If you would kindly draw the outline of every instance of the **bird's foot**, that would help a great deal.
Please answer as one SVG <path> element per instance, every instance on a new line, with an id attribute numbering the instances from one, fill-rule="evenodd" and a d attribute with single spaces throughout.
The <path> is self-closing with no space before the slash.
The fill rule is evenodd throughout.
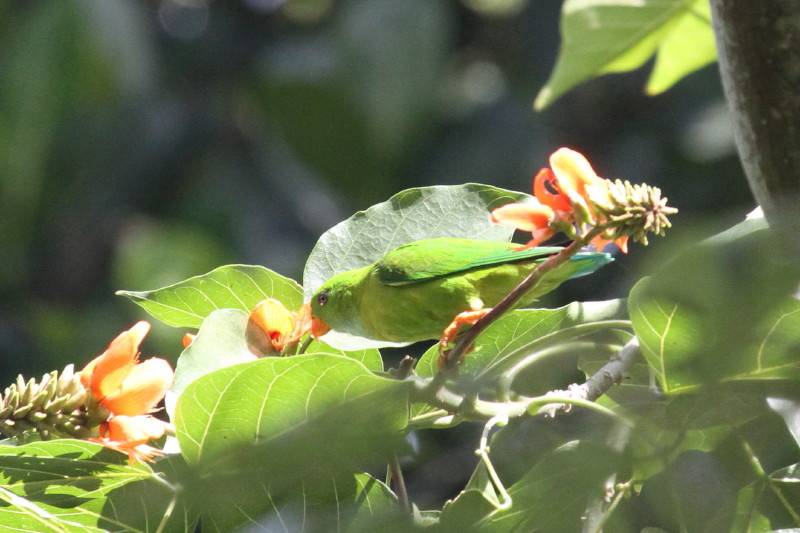
<path id="1" fill-rule="evenodd" d="M 492 308 L 486 308 L 482 309 L 466 311 L 459 313 L 445 329 L 439 343 L 440 356 L 438 362 L 438 366 L 441 370 L 444 366 L 450 351 L 447 347 L 453 344 L 460 330 L 464 326 L 474 324 L 489 312 Z M 463 353 L 459 360 L 459 364 L 463 364 L 464 360 Z M 472 345 L 464 352 L 467 353 L 473 349 Z"/>

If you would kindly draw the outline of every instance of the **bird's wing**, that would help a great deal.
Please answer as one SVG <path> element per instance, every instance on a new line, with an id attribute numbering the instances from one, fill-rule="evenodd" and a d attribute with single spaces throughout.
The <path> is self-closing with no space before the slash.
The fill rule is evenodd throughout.
<path id="1" fill-rule="evenodd" d="M 520 261 L 528 261 L 540 258 L 545 258 L 560 251 L 560 247 L 542 247 L 519 250 L 519 245 L 511 243 L 442 238 L 417 241 L 401 246 L 386 255 L 374 265 L 379 280 L 386 285 L 404 285 L 428 281 L 479 268 Z"/>

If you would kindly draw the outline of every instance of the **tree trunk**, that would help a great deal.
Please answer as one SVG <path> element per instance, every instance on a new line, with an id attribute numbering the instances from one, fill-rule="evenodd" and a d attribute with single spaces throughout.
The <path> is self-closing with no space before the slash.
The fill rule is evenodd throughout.
<path id="1" fill-rule="evenodd" d="M 710 0 L 718 50 L 719 63 L 725 95 L 734 117 L 734 132 L 739 153 L 750 187 L 757 201 L 762 207 L 771 226 L 782 233 L 796 253 L 800 254 L 800 0 Z"/>

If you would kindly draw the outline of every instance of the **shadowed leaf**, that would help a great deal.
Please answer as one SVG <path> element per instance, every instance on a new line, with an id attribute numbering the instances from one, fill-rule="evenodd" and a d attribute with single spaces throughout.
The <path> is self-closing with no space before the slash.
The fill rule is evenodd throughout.
<path id="1" fill-rule="evenodd" d="M 800 364 L 796 355 L 800 345 L 800 301 L 793 297 L 800 276 L 795 265 L 781 259 L 775 252 L 781 246 L 762 221 L 749 220 L 717 236 L 690 247 L 650 277 L 640 281 L 631 292 L 629 302 L 631 318 L 645 357 L 655 372 L 665 392 L 682 392 L 700 385 L 733 380 L 800 379 Z"/>
<path id="2" fill-rule="evenodd" d="M 68 439 L 62 439 L 17 446 L 0 446 L 0 484 L 3 488 L 0 499 L 10 505 L 0 505 L 0 531 L 52 532 L 93 531 L 154 531 L 163 522 L 164 532 L 182 532 L 193 528 L 194 518 L 183 512 L 182 505 L 175 507 L 170 518 L 164 518 L 173 500 L 179 496 L 165 484 L 157 481 L 150 467 L 142 465 L 128 466 L 127 456 L 93 443 Z"/>

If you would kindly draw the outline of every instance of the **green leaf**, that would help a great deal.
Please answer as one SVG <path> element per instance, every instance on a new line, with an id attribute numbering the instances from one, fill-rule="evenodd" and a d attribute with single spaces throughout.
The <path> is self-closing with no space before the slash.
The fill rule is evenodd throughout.
<path id="1" fill-rule="evenodd" d="M 800 483 L 800 463 L 796 463 L 780 469 L 770 474 L 769 478 L 777 482 L 786 483 Z"/>
<path id="2" fill-rule="evenodd" d="M 228 531 L 251 516 L 292 508 L 300 512 L 307 501 L 335 502 L 347 497 L 352 474 L 380 462 L 402 443 L 402 430 L 407 420 L 407 384 L 378 377 L 358 362 L 342 356 L 323 354 L 309 354 L 283 358 L 267 358 L 227 367 L 197 379 L 185 389 L 177 404 L 175 422 L 182 452 L 194 466 L 194 478 L 191 482 L 193 500 L 204 513 L 204 525 L 208 521 L 221 531 Z"/>
<path id="3" fill-rule="evenodd" d="M 562 44 L 555 68 L 550 78 L 538 95 L 534 104 L 536 109 L 543 109 L 572 87 L 593 77 L 608 73 L 629 71 L 638 68 L 657 52 L 656 67 L 648 83 L 648 92 L 655 93 L 665 90 L 687 74 L 713 61 L 715 53 L 708 0 L 643 0 L 637 3 L 620 0 L 568 0 L 563 4 L 561 23 Z"/>
<path id="4" fill-rule="evenodd" d="M 575 370 L 575 357 L 581 352 L 563 344 L 610 328 L 603 321 L 614 320 L 612 328 L 622 327 L 618 320 L 625 318 L 626 308 L 623 300 L 611 300 L 602 302 L 575 302 L 556 309 L 527 309 L 513 311 L 501 317 L 482 333 L 476 342 L 474 350 L 466 355 L 465 362 L 459 370 L 462 382 L 470 380 L 490 382 L 498 378 L 524 359 L 530 359 L 531 365 L 535 364 L 538 373 L 543 359 L 549 355 L 568 355 L 572 362 L 570 372 Z M 438 347 L 434 346 L 421 357 L 416 370 L 419 375 L 429 377 L 438 372 L 437 361 L 439 356 Z M 555 384 L 543 377 L 538 385 L 544 387 L 544 391 L 552 389 Z M 601 341 L 597 347 L 582 346 L 587 349 L 594 349 L 603 345 Z"/>
<path id="5" fill-rule="evenodd" d="M 307 480 L 290 487 L 269 478 L 241 480 L 237 484 L 234 478 L 227 478 L 209 488 L 210 492 L 202 496 L 209 502 L 203 515 L 203 531 L 226 533 L 241 525 L 247 524 L 248 529 L 264 531 L 321 531 L 361 532 L 386 531 L 383 527 L 386 523 L 399 522 L 401 518 L 396 498 L 387 485 L 366 474 L 347 475 L 322 477 L 314 483 Z"/>
<path id="6" fill-rule="evenodd" d="M 800 275 L 796 266 L 775 256 L 782 245 L 761 221 L 748 221 L 724 233 L 688 248 L 649 278 L 642 279 L 632 290 L 629 301 L 630 316 L 644 354 L 666 393 L 684 392 L 700 385 L 736 380 L 800 379 L 800 364 L 796 356 L 800 343 L 800 302 L 793 297 Z"/>
<path id="7" fill-rule="evenodd" d="M 759 481 L 754 483 L 749 484 L 739 491 L 736 500 L 736 506 L 733 517 L 733 521 L 730 526 L 729 531 L 733 533 L 759 533 L 776 532 L 771 526 L 770 520 L 761 513 L 759 509 L 759 505 L 766 490 L 763 482 Z"/>
<path id="8" fill-rule="evenodd" d="M 359 429 L 358 419 L 365 421 L 386 416 L 373 428 L 362 427 L 360 431 L 399 430 L 405 423 L 406 397 L 403 391 L 405 384 L 376 376 L 360 363 L 342 356 L 325 354 L 308 354 L 284 358 L 267 358 L 224 368 L 197 379 L 186 388 L 178 401 L 175 421 L 183 455 L 191 462 L 208 461 L 242 445 L 268 442 L 289 431 L 297 431 L 305 424 L 311 424 L 331 410 L 358 407 L 339 423 L 344 427 Z"/>
<path id="9" fill-rule="evenodd" d="M 737 497 L 735 490 L 735 484 L 731 482 L 729 469 L 713 454 L 692 450 L 681 453 L 669 464 L 663 472 L 646 480 L 641 489 L 641 494 L 645 502 L 649 502 L 653 519 L 667 531 L 735 532 L 731 527 L 735 520 Z"/>
<path id="10" fill-rule="evenodd" d="M 227 265 L 215 269 L 205 274 L 159 289 L 148 291 L 117 291 L 116 294 L 128 297 L 143 308 L 154 317 L 171 326 L 199 328 L 204 318 L 214 310 L 226 308 L 240 309 L 249 313 L 258 301 L 268 297 L 278 299 L 289 309 L 296 310 L 303 304 L 302 290 L 296 282 L 261 266 L 235 265 Z"/>
<path id="11" fill-rule="evenodd" d="M 440 521 L 442 531 L 446 532 L 469 531 L 475 531 L 476 524 L 497 510 L 496 498 L 488 497 L 486 491 L 468 488 L 463 491 L 453 500 L 446 503 L 443 508 Z M 478 468 L 482 468 L 480 463 Z"/>
<path id="12" fill-rule="evenodd" d="M 607 448 L 588 442 L 575 442 L 567 444 L 545 455 L 513 485 L 508 490 L 512 503 L 509 508 L 497 509 L 488 505 L 488 500 L 476 490 L 465 492 L 449 506 L 448 512 L 442 514 L 442 526 L 444 531 L 460 531 L 503 532 L 516 531 L 552 533 L 580 531 L 584 514 L 591 499 L 602 497 L 604 481 L 615 469 L 615 455 Z M 464 523 L 462 515 L 475 524 Z M 476 516 L 484 510 L 484 517 Z"/>
<path id="13" fill-rule="evenodd" d="M 509 226 L 493 223 L 489 219 L 489 211 L 506 203 L 522 201 L 530 196 L 525 194 L 478 184 L 466 184 L 454 186 L 439 186 L 409 189 L 395 195 L 387 201 L 373 206 L 338 224 L 323 234 L 312 251 L 305 266 L 303 282 L 306 300 L 328 279 L 335 274 L 370 264 L 401 245 L 417 240 L 441 237 L 456 237 L 483 240 L 509 241 L 515 230 Z M 327 342 L 336 347 L 347 350 L 388 346 L 402 346 L 406 344 L 375 341 L 339 332 L 329 332 L 325 337 Z"/>
<path id="14" fill-rule="evenodd" d="M 32 443 L 16 447 L 0 445 L 0 499 L 11 505 L 0 505 L 0 531 L 72 532 L 77 531 L 154 531 L 161 525 L 165 532 L 191 530 L 194 521 L 178 505 L 169 517 L 164 515 L 178 497 L 176 492 L 158 479 L 152 469 L 142 465 L 128 466 L 126 456 L 93 443 L 68 439 Z"/>
<path id="15" fill-rule="evenodd" d="M 683 13 L 674 18 L 659 45 L 653 70 L 647 83 L 646 92 L 651 95 L 661 94 L 689 74 L 715 61 L 717 56 L 715 40 L 711 24 L 710 4 L 708 0 L 695 0 Z"/>
<path id="16" fill-rule="evenodd" d="M 245 339 L 245 331 L 249 315 L 243 311 L 236 309 L 222 309 L 211 312 L 203 322 L 196 337 L 190 346 L 183 351 L 177 362 L 171 392 L 178 395 L 194 380 L 206 374 L 225 367 L 240 363 L 253 361 L 258 358 L 248 349 Z"/>
<path id="17" fill-rule="evenodd" d="M 397 515 L 399 508 L 396 495 L 386 484 L 368 474 L 355 474 L 356 488 L 352 497 L 352 503 L 355 507 L 355 514 L 347 530 L 360 531 L 377 531 L 375 524 Z"/>

